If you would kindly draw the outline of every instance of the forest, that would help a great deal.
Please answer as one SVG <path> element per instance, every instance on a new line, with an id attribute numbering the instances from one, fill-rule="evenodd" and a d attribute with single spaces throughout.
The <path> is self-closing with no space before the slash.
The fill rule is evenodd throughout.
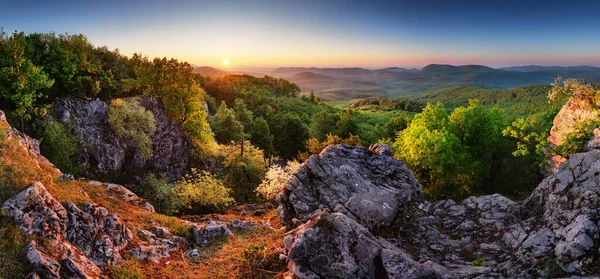
<path id="1" fill-rule="evenodd" d="M 499 193 L 518 198 L 529 192 L 542 178 L 540 167 L 545 163 L 542 148 L 549 148 L 544 139 L 548 134 L 554 117 L 567 97 L 555 97 L 549 102 L 547 96 L 562 86 L 589 86 L 559 81 L 553 86 L 535 85 L 503 90 L 464 86 L 398 99 L 371 98 L 354 100 L 346 108 L 323 103 L 313 94 L 301 96 L 299 86 L 282 78 L 243 75 L 201 76 L 188 63 L 168 58 L 150 58 L 138 53 L 128 57 L 106 47 L 96 47 L 83 35 L 6 33 L 0 35 L 0 109 L 4 110 L 13 125 L 40 139 L 42 153 L 63 170 L 76 176 L 82 172 L 72 161 L 80 146 L 80 141 L 69 126 L 52 120 L 53 106 L 56 100 L 67 98 L 90 100 L 99 99 L 110 104 L 108 124 L 117 136 L 132 142 L 138 156 L 151 157 L 151 136 L 155 131 L 154 117 L 135 99 L 140 96 L 155 96 L 167 112 L 170 119 L 179 123 L 193 143 L 193 165 L 179 180 L 168 179 L 161 173 L 147 173 L 131 186 L 137 193 L 151 201 L 161 212 L 171 214 L 218 212 L 237 204 L 273 201 L 281 183 L 305 160 L 332 144 L 369 145 L 380 142 L 392 145 L 397 158 L 405 161 L 423 184 L 427 198 L 434 200 L 449 198 L 459 200 L 470 195 L 490 193 Z M 576 139 L 561 149 L 573 151 Z"/>

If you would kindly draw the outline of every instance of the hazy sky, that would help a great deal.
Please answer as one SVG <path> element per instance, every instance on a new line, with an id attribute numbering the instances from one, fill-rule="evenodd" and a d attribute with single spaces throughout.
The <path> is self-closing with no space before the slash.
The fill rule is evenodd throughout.
<path id="1" fill-rule="evenodd" d="M 545 65 L 600 65 L 600 1 L 530 1 L 524 0 L 434 1 L 430 0 L 406 1 L 321 1 L 303 0 L 275 1 L 265 0 L 221 1 L 96 1 L 0 0 L 0 26 L 7 31 L 74 33 L 84 33 L 95 45 L 119 48 L 124 55 L 140 52 L 151 57 L 160 56 L 174 57 L 194 64 L 222 67 L 222 59 L 229 58 L 230 67 L 315 66 L 346 67 L 350 66 L 373 67 L 397 66 L 406 67 L 421 67 L 430 63 L 465 64 L 480 64 L 495 66 L 538 64 Z"/>

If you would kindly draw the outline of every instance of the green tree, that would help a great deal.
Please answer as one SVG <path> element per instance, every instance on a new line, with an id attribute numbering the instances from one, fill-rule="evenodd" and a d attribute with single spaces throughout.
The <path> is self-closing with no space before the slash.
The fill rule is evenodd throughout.
<path id="1" fill-rule="evenodd" d="M 347 138 L 351 136 L 352 135 L 358 135 L 358 126 L 355 120 L 354 121 L 353 113 L 351 109 L 347 109 L 342 112 L 339 119 L 336 124 L 337 125 L 337 129 L 336 134 L 337 134 L 343 138 Z"/>
<path id="2" fill-rule="evenodd" d="M 311 138 L 315 138 L 320 141 L 325 140 L 327 134 L 334 132 L 337 128 L 337 124 L 340 119 L 339 115 L 335 113 L 331 113 L 326 110 L 322 110 L 314 114 L 311 121 L 309 128 L 309 133 Z"/>
<path id="3" fill-rule="evenodd" d="M 469 100 L 469 106 L 456 108 L 449 118 L 455 133 L 461 140 L 461 144 L 465 147 L 471 158 L 477 163 L 477 168 L 473 170 L 478 172 L 479 179 L 489 177 L 493 164 L 493 160 L 502 137 L 502 131 L 505 125 L 502 115 L 498 109 L 486 109 L 480 104 L 478 100 Z"/>
<path id="4" fill-rule="evenodd" d="M 162 102 L 170 117 L 178 121 L 192 139 L 196 153 L 201 157 L 215 152 L 217 148 L 212 136 L 212 132 L 207 121 L 207 116 L 204 104 L 204 90 L 196 83 L 192 65 L 185 62 L 180 62 L 175 59 L 155 58 L 151 63 L 147 58 L 135 53 L 131 60 L 136 77 L 135 79 L 129 79 L 124 81 L 128 90 L 141 92 L 147 95 L 152 93 Z"/>
<path id="5" fill-rule="evenodd" d="M 41 68 L 36 66 L 29 60 L 24 55 L 26 41 L 24 34 L 15 32 L 12 36 L 8 37 L 0 30 L 0 97 L 10 103 L 14 108 L 13 114 L 22 119 L 30 119 L 30 112 L 34 107 L 36 101 L 44 97 L 43 90 L 51 87 L 54 82 Z"/>
<path id="6" fill-rule="evenodd" d="M 249 142 L 245 142 L 245 151 L 242 155 L 239 151 L 240 147 L 236 145 L 230 145 L 222 146 L 220 151 L 224 160 L 223 165 L 225 168 L 225 182 L 228 188 L 232 189 L 232 195 L 238 203 L 256 202 L 255 188 L 262 182 L 265 173 L 264 154 L 261 150 L 253 146 Z"/>
<path id="7" fill-rule="evenodd" d="M 290 159 L 298 155 L 298 153 L 305 150 L 305 141 L 309 139 L 309 134 L 307 125 L 303 123 L 297 115 L 290 113 L 286 113 L 283 117 L 279 118 L 278 127 L 276 134 L 278 135 L 275 139 L 275 144 L 276 150 L 278 150 L 283 158 Z"/>
<path id="8" fill-rule="evenodd" d="M 234 110 L 227 108 L 226 102 L 222 102 L 218 109 L 216 114 L 212 117 L 211 122 L 211 127 L 214 133 L 216 141 L 220 143 L 227 144 L 240 139 L 243 135 L 244 127 L 236 118 Z"/>
<path id="9" fill-rule="evenodd" d="M 386 135 L 390 138 L 394 138 L 397 136 L 397 132 L 401 131 L 407 128 L 410 123 L 412 119 L 409 115 L 403 114 L 401 114 L 397 116 L 388 121 L 385 125 Z"/>
<path id="10" fill-rule="evenodd" d="M 267 121 L 261 117 L 257 117 L 254 121 L 253 128 L 251 132 L 251 140 L 252 144 L 256 146 L 262 150 L 267 158 L 273 157 L 274 153 L 274 149 L 273 142 L 274 138 L 270 131 Z"/>
<path id="11" fill-rule="evenodd" d="M 435 105 L 427 104 L 422 113 L 417 114 L 407 129 L 400 132 L 394 146 L 396 150 L 395 157 L 404 161 L 415 173 L 420 182 L 424 184 L 426 194 L 433 198 L 459 198 L 473 191 L 475 180 L 471 171 L 473 165 L 471 157 L 461 143 L 461 139 L 453 133 L 449 117 L 444 106 L 440 103 Z"/>

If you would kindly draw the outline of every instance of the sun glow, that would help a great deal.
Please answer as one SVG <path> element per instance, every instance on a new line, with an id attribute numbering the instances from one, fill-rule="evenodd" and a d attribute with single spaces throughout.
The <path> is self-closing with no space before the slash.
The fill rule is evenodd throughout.
<path id="1" fill-rule="evenodd" d="M 229 60 L 226 58 L 222 60 L 222 64 L 225 65 L 229 65 Z"/>

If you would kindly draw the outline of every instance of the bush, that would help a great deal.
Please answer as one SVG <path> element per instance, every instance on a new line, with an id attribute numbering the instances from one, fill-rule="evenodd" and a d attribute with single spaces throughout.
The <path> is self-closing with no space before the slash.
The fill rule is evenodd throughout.
<path id="1" fill-rule="evenodd" d="M 111 102 L 111 108 L 108 113 L 108 122 L 111 128 L 118 137 L 132 141 L 136 149 L 136 153 L 147 158 L 151 157 L 152 153 L 152 141 L 151 137 L 155 130 L 155 120 L 153 114 L 140 105 L 135 101 L 125 101 L 121 99 L 116 99 Z"/>
<path id="2" fill-rule="evenodd" d="M 225 168 L 225 175 L 224 179 L 228 188 L 232 189 L 232 195 L 238 203 L 250 203 L 257 202 L 257 197 L 255 191 L 258 185 L 260 185 L 266 172 L 264 154 L 261 150 L 252 145 L 248 141 L 244 141 L 243 154 L 241 145 L 233 145 L 221 146 L 220 152 L 224 158 L 223 165 Z"/>
<path id="3" fill-rule="evenodd" d="M 287 165 L 283 167 L 276 165 L 271 166 L 267 172 L 263 181 L 255 190 L 257 194 L 266 200 L 270 202 L 274 202 L 276 196 L 284 186 L 287 181 L 296 170 L 300 167 L 300 163 L 297 161 L 288 161 Z"/>
<path id="4" fill-rule="evenodd" d="M 179 200 L 175 191 L 175 185 L 169 183 L 168 179 L 163 176 L 157 176 L 152 173 L 148 173 L 140 183 L 136 192 L 137 194 L 151 203 L 159 213 L 170 214 L 175 211 L 179 204 Z"/>
<path id="5" fill-rule="evenodd" d="M 230 197 L 231 190 L 225 187 L 222 181 L 216 178 L 208 172 L 195 169 L 192 169 L 190 174 L 186 174 L 177 184 L 175 190 L 180 200 L 181 200 L 182 210 L 221 210 L 233 204 L 234 200 Z"/>
<path id="6" fill-rule="evenodd" d="M 81 167 L 73 164 L 73 158 L 78 151 L 79 139 L 73 132 L 71 128 L 58 122 L 50 121 L 42 123 L 41 134 L 42 141 L 40 145 L 41 153 L 65 173 L 77 174 L 82 171 Z"/>

